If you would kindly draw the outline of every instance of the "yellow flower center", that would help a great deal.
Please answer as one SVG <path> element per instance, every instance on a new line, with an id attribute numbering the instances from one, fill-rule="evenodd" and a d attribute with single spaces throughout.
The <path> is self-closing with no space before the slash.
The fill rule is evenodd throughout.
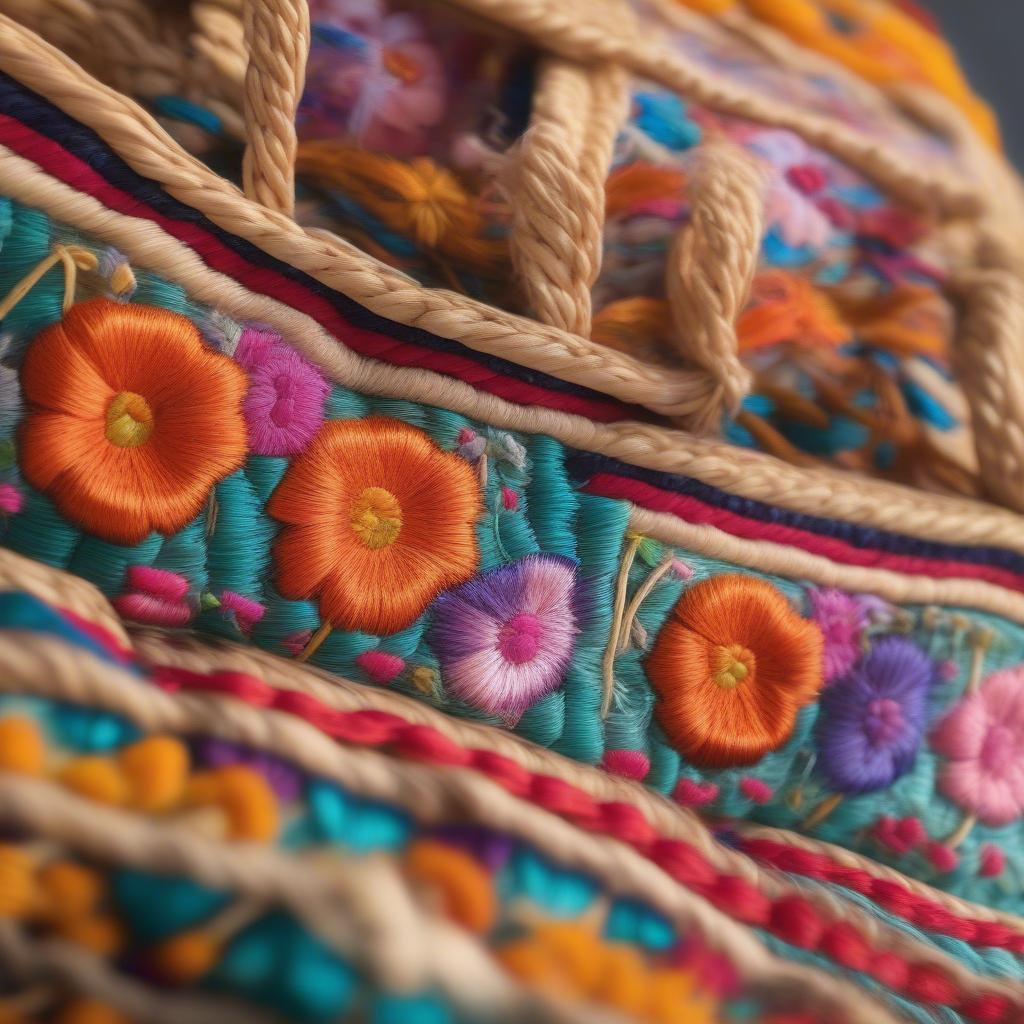
<path id="1" fill-rule="evenodd" d="M 105 437 L 115 446 L 125 448 L 140 446 L 148 441 L 154 428 L 154 418 L 151 408 L 144 397 L 132 391 L 122 391 L 115 396 L 108 406 L 106 417 Z"/>
<path id="2" fill-rule="evenodd" d="M 751 651 L 739 644 L 735 643 L 727 646 L 718 646 L 714 653 L 714 661 L 713 678 L 715 683 L 723 689 L 731 690 L 736 688 L 753 672 L 755 665 L 755 657 Z"/>
<path id="3" fill-rule="evenodd" d="M 351 526 L 362 544 L 368 548 L 376 550 L 392 545 L 398 537 L 402 527 L 401 507 L 393 494 L 382 487 L 368 487 L 357 497 L 352 507 Z"/>

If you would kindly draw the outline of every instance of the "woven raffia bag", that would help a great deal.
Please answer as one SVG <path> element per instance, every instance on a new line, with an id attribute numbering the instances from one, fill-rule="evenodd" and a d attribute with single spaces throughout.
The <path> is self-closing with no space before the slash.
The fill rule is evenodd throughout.
<path id="1" fill-rule="evenodd" d="M 932 26 L 909 4 L 876 0 L 298 0 L 147 3 L 137 0 L 0 0 L 0 1020 L 441 1023 L 504 1020 L 702 1024 L 1020 1024 L 1024 1016 L 1024 690 L 1024 197 L 998 151 L 997 129 Z"/>

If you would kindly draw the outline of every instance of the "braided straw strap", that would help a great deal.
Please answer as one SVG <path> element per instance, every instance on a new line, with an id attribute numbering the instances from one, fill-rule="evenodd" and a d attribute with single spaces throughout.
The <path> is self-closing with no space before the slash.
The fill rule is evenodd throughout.
<path id="1" fill-rule="evenodd" d="M 269 209 L 291 215 L 294 209 L 294 167 L 297 150 L 295 115 L 303 87 L 310 36 L 308 5 L 305 0 L 254 0 L 244 5 L 245 42 L 250 56 L 245 79 L 244 108 L 248 139 L 243 165 L 243 184 L 246 195 Z"/>
<path id="2" fill-rule="evenodd" d="M 689 222 L 678 232 L 671 249 L 667 270 L 667 289 L 674 329 L 674 340 L 686 362 L 705 370 L 716 382 L 716 390 L 701 418 L 693 424 L 696 429 L 710 429 L 716 426 L 723 408 L 734 414 L 750 387 L 751 375 L 739 360 L 735 323 L 746 302 L 758 261 L 763 231 L 763 203 L 762 176 L 751 160 L 738 147 L 724 141 L 713 141 L 702 146 L 689 181 L 691 212 Z"/>
<path id="3" fill-rule="evenodd" d="M 592 69 L 555 57 L 546 57 L 540 65 L 530 127 L 511 158 L 505 181 L 512 196 L 511 257 L 533 313 L 544 322 L 589 338 L 591 328 L 591 288 L 600 273 L 603 250 L 605 187 L 615 137 L 626 113 L 626 72 L 612 63 Z"/>

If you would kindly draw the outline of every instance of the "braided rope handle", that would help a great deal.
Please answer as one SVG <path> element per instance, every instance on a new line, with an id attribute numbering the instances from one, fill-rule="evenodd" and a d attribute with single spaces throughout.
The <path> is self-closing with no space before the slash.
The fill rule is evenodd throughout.
<path id="1" fill-rule="evenodd" d="M 529 307 L 541 321 L 589 338 L 592 315 L 591 289 L 600 272 L 604 244 L 605 188 L 615 138 L 626 115 L 627 73 L 618 65 L 608 64 L 592 69 L 551 55 L 540 62 L 534 94 L 531 125 L 511 155 L 505 177 L 506 189 L 513 195 L 510 255 Z"/>
<path id="2" fill-rule="evenodd" d="M 244 38 L 249 57 L 245 80 L 244 107 L 247 141 L 243 162 L 243 186 L 246 196 L 272 210 L 291 216 L 294 209 L 294 168 L 297 151 L 295 117 L 305 80 L 305 70 L 310 41 L 309 9 L 306 0 L 245 0 L 243 11 Z"/>
<path id="3" fill-rule="evenodd" d="M 674 239 L 666 269 L 666 288 L 674 327 L 673 340 L 685 362 L 705 370 L 715 381 L 715 390 L 704 411 L 704 419 L 693 424 L 695 429 L 708 430 L 717 426 L 722 410 L 735 414 L 750 387 L 752 375 L 740 360 L 735 324 L 746 303 L 759 260 L 764 224 L 763 176 L 751 159 L 737 146 L 724 140 L 712 140 L 701 146 L 689 177 L 690 218 Z"/>

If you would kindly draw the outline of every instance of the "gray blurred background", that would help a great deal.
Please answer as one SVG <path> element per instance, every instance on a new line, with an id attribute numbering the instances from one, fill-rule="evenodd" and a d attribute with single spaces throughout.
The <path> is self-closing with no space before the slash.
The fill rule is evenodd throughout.
<path id="1" fill-rule="evenodd" d="M 954 47 L 974 88 L 997 109 L 1007 152 L 1019 169 L 1024 170 L 1024 46 L 1024 0 L 921 0 L 921 4 L 937 16 Z"/>

